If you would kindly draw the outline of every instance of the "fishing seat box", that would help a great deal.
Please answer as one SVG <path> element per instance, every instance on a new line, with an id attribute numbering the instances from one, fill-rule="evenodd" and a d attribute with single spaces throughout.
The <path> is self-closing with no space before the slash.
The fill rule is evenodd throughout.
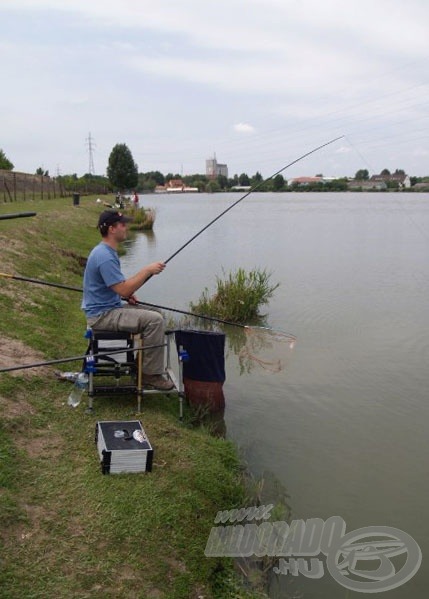
<path id="1" fill-rule="evenodd" d="M 153 449 L 144 431 L 141 421 L 136 420 L 132 421 L 100 421 L 96 423 L 95 434 L 95 440 L 100 460 L 102 474 L 151 472 L 152 468 L 153 454 Z"/>

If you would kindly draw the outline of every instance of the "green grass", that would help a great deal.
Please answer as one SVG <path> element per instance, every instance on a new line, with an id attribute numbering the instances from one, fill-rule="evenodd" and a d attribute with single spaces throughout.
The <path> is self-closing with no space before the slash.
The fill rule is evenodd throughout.
<path id="1" fill-rule="evenodd" d="M 202 596 L 206 599 L 251 596 L 238 588 L 230 559 L 205 559 L 204 550 L 216 511 L 242 505 L 244 492 L 239 461 L 232 443 L 209 435 L 202 429 L 191 429 L 178 421 L 178 399 L 174 396 L 151 395 L 144 398 L 141 419 L 155 451 L 153 473 L 102 476 L 94 440 L 95 421 L 136 419 L 136 397 L 96 398 L 94 415 L 86 415 L 84 401 L 75 411 L 66 406 L 71 383 L 58 381 L 49 367 L 31 373 L 21 370 L 17 377 L 7 373 L 0 374 L 0 583 L 2 598 L 77 597 L 81 598 L 129 596 L 139 598 L 162 597 L 176 599 Z M 93 197 L 84 197 L 78 207 L 72 205 L 71 199 L 14 203 L 13 212 L 35 210 L 37 217 L 0 221 L 3 272 L 81 287 L 82 260 L 100 238 L 95 226 L 100 209 Z M 31 360 L 52 359 L 85 353 L 84 320 L 80 307 L 80 293 L 40 286 L 0 277 L 0 329 L 4 348 L 13 341 L 22 342 Z M 10 205 L 0 204 L 0 214 L 11 212 Z M 80 369 L 78 364 L 60 366 L 64 370 Z M 23 354 L 18 352 L 15 363 L 22 363 Z"/>

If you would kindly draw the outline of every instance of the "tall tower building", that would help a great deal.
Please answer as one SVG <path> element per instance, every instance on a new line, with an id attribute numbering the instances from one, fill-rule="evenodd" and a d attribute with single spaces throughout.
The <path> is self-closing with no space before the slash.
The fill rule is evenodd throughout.
<path id="1" fill-rule="evenodd" d="M 226 164 L 222 164 L 218 163 L 216 158 L 216 154 L 214 154 L 214 157 L 206 160 L 206 176 L 210 179 L 215 179 L 218 175 L 222 175 L 228 178 L 228 168 Z"/>

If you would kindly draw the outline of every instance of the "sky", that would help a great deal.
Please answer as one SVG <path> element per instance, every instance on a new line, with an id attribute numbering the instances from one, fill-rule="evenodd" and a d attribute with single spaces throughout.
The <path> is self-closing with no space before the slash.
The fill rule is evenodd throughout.
<path id="1" fill-rule="evenodd" d="M 111 149 L 118 143 L 127 144 L 141 173 L 153 170 L 181 175 L 205 173 L 205 161 L 215 155 L 219 163 L 228 165 L 229 176 L 260 172 L 265 179 L 306 153 L 336 137 L 342 138 L 283 170 L 285 178 L 322 174 L 326 176 L 352 176 L 361 168 L 375 175 L 383 169 L 403 169 L 412 176 L 429 176 L 429 2 L 425 0 L 220 0 L 209 2 L 195 0 L 0 0 L 0 146 L 18 171 L 33 173 L 40 166 L 52 175 L 90 172 L 90 144 L 95 174 L 105 175 Z"/>

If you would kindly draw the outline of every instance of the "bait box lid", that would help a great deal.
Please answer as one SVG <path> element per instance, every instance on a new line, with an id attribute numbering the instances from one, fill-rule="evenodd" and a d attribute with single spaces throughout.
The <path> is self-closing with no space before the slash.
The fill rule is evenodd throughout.
<path id="1" fill-rule="evenodd" d="M 152 470 L 153 453 L 153 449 L 139 420 L 131 421 L 101 421 L 97 422 L 95 430 L 95 441 L 100 459 L 102 474 L 130 472 L 144 472 Z"/>

